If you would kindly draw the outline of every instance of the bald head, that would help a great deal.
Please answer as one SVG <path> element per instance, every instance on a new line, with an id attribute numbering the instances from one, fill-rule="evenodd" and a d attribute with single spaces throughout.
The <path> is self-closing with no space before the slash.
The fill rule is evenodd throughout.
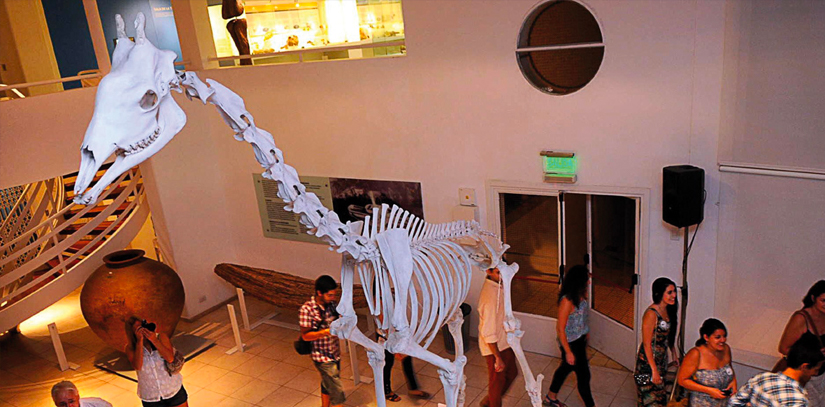
<path id="1" fill-rule="evenodd" d="M 79 407 L 80 403 L 80 396 L 77 388 L 71 381 L 62 381 L 52 386 L 51 394 L 56 407 Z"/>

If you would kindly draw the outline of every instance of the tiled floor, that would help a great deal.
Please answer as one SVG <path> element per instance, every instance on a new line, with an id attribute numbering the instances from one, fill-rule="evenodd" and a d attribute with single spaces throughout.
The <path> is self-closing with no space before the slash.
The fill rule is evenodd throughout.
<path id="1" fill-rule="evenodd" d="M 221 308 L 192 323 L 181 322 L 179 329 L 189 331 L 208 326 L 209 337 L 216 339 L 217 345 L 186 363 L 183 372 L 185 386 L 190 395 L 190 406 L 197 407 L 259 406 L 264 407 L 320 407 L 319 378 L 309 358 L 295 354 L 291 343 L 297 335 L 294 330 L 264 325 L 252 332 L 241 333 L 248 348 L 244 353 L 224 354 L 233 344 L 226 308 Z M 79 290 L 46 310 L 33 320 L 21 326 L 22 334 L 0 337 L 0 407 L 53 407 L 48 390 L 54 383 L 62 379 L 72 380 L 79 388 L 82 396 L 104 398 L 117 407 L 140 407 L 134 382 L 96 369 L 93 365 L 96 358 L 112 351 L 90 331 L 79 313 Z M 598 406 L 635 406 L 635 387 L 630 372 L 606 367 L 613 362 L 593 350 L 591 354 L 592 377 L 591 386 Z M 391 407 L 421 406 L 434 407 L 445 399 L 435 367 L 416 360 L 415 365 L 421 388 L 433 394 L 431 400 L 413 400 L 407 397 L 407 387 L 399 366 L 393 372 L 394 387 L 403 400 L 398 403 L 389 403 Z M 473 342 L 468 354 L 466 400 L 466 406 L 477 406 L 486 391 L 486 365 Z M 342 358 L 342 374 L 347 397 L 346 406 L 376 406 L 373 384 L 353 384 L 349 354 Z M 81 366 L 77 371 L 60 372 L 46 326 L 56 320 L 64 347 L 69 360 Z M 544 374 L 543 391 L 547 392 L 553 372 L 560 362 L 557 358 L 528 353 L 527 357 L 533 370 Z M 505 397 L 505 406 L 530 406 L 520 377 Z M 570 375 L 559 395 L 570 407 L 580 407 L 582 403 L 575 389 L 576 376 Z M 273 311 L 268 305 L 248 297 L 249 317 L 254 320 Z M 362 376 L 373 376 L 362 349 L 358 354 Z M 444 350 L 443 342 L 438 337 L 429 349 L 443 356 L 450 357 Z"/>

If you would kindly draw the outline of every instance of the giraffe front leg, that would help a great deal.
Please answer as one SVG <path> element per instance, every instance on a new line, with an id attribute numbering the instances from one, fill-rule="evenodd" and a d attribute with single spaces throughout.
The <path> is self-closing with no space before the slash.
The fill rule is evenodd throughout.
<path id="1" fill-rule="evenodd" d="M 515 354 L 525 379 L 525 388 L 529 396 L 533 407 L 538 407 L 542 406 L 542 397 L 541 388 L 544 375 L 539 373 L 534 380 L 533 374 L 526 359 L 521 343 L 521 339 L 524 333 L 520 328 L 520 320 L 514 317 L 505 321 L 505 329 L 507 333 L 507 342 L 513 350 Z"/>
<path id="2" fill-rule="evenodd" d="M 361 331 L 357 329 L 357 316 L 352 315 L 348 316 L 343 316 L 330 324 L 330 332 L 337 337 L 352 341 L 364 347 L 367 353 L 369 365 L 372 367 L 376 394 L 376 402 L 378 407 L 386 407 L 386 402 L 385 398 L 379 396 L 384 394 L 383 371 L 385 363 L 384 357 L 385 355 L 384 349 L 381 345 L 365 336 Z M 357 356 L 351 353 L 350 357 L 354 358 Z"/>
<path id="3" fill-rule="evenodd" d="M 508 264 L 501 262 L 498 267 L 502 278 L 505 302 L 505 316 L 504 327 L 507 334 L 507 342 L 513 350 L 515 354 L 523 374 L 525 381 L 525 387 L 530 397 L 531 403 L 533 407 L 538 407 L 542 406 L 542 402 L 541 385 L 544 377 L 541 373 L 534 379 L 533 374 L 526 359 L 521 343 L 521 339 L 524 333 L 520 328 L 520 321 L 514 315 L 512 311 L 511 292 L 512 280 L 518 270 L 518 264 L 514 263 Z"/>
<path id="4" fill-rule="evenodd" d="M 463 372 L 467 359 L 464 355 L 456 356 L 454 363 L 429 351 L 413 341 L 410 337 L 410 333 L 409 328 L 401 331 L 396 331 L 390 334 L 385 345 L 388 351 L 392 353 L 401 353 L 421 360 L 436 366 L 444 389 L 446 406 L 451 407 L 463 407 L 463 391 L 465 387 L 465 377 Z"/>
<path id="5" fill-rule="evenodd" d="M 336 309 L 342 317 L 330 324 L 330 330 L 333 335 L 356 343 L 364 347 L 367 353 L 369 363 L 372 368 L 376 392 L 376 399 L 378 407 L 385 407 L 385 398 L 381 396 L 384 390 L 383 373 L 385 352 L 381 345 L 365 336 L 357 327 L 358 318 L 354 310 L 353 301 L 354 271 L 355 260 L 346 254 L 342 259 L 341 272 L 341 299 Z M 353 364 L 355 364 L 356 354 L 349 354 Z"/>

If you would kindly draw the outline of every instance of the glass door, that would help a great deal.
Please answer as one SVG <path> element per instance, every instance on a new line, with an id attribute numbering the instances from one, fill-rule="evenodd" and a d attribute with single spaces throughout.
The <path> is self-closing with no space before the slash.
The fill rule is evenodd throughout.
<path id="1" fill-rule="evenodd" d="M 514 311 L 554 318 L 558 316 L 558 308 L 555 299 L 558 293 L 560 256 L 559 255 L 559 234 L 558 197 L 554 195 L 531 195 L 506 193 L 500 195 L 500 203 L 502 234 L 502 240 L 510 246 L 505 256 L 507 261 L 519 263 L 519 270 L 513 281 L 512 298 Z"/>
<path id="2" fill-rule="evenodd" d="M 559 352 L 555 339 L 556 321 L 558 314 L 558 292 L 563 280 L 564 271 L 575 265 L 584 264 L 591 270 L 592 276 L 589 298 L 592 310 L 590 320 L 591 329 L 590 346 L 627 368 L 632 368 L 635 362 L 636 347 L 635 318 L 637 297 L 634 285 L 639 268 L 639 199 L 622 196 L 588 194 L 559 191 L 553 194 L 542 195 L 498 192 L 499 218 L 503 241 L 511 246 L 506 255 L 506 261 L 518 263 L 520 268 L 513 282 L 513 309 L 519 314 L 525 334 L 522 344 L 526 350 L 557 356 Z"/>
<path id="3" fill-rule="evenodd" d="M 621 196 L 605 195 L 585 195 L 587 226 L 588 265 L 591 271 L 590 303 L 592 311 L 590 317 L 591 334 L 589 345 L 631 370 L 635 364 L 636 346 L 635 319 L 637 294 L 635 288 L 639 266 L 638 262 L 639 244 L 639 210 L 638 199 Z"/>

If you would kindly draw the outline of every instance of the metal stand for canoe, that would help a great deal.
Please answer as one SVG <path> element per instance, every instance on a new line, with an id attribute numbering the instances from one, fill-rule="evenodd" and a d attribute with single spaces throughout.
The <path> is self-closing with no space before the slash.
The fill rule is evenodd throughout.
<path id="1" fill-rule="evenodd" d="M 272 319 L 281 313 L 277 311 L 265 316 L 253 324 L 250 323 L 245 300 L 244 292 L 242 288 L 236 287 L 237 296 L 238 296 L 241 315 L 245 331 L 251 331 L 264 324 L 300 331 L 300 327 L 296 324 L 292 324 L 275 320 Z M 357 344 L 350 341 L 345 341 L 347 344 L 346 348 L 350 357 L 351 365 L 353 376 L 353 380 L 356 385 L 362 382 L 367 383 L 373 383 L 373 378 L 367 377 L 361 378 L 359 368 L 359 361 L 357 357 L 356 348 Z M 230 309 L 231 322 L 233 323 L 233 328 L 237 333 L 237 323 L 234 317 L 234 309 Z M 241 343 L 239 335 L 236 334 L 236 347 L 231 350 L 243 349 L 243 344 Z M 365 318 L 368 322 L 370 331 L 375 331 L 373 318 Z"/>
<path id="2" fill-rule="evenodd" d="M 282 327 L 283 328 L 295 330 L 300 330 L 299 325 L 273 320 L 274 317 L 278 316 L 281 312 L 274 312 L 265 316 L 256 322 L 250 324 L 250 322 L 247 310 L 243 288 L 236 287 L 237 294 L 241 311 L 242 320 L 246 331 L 251 331 L 263 324 Z"/>

